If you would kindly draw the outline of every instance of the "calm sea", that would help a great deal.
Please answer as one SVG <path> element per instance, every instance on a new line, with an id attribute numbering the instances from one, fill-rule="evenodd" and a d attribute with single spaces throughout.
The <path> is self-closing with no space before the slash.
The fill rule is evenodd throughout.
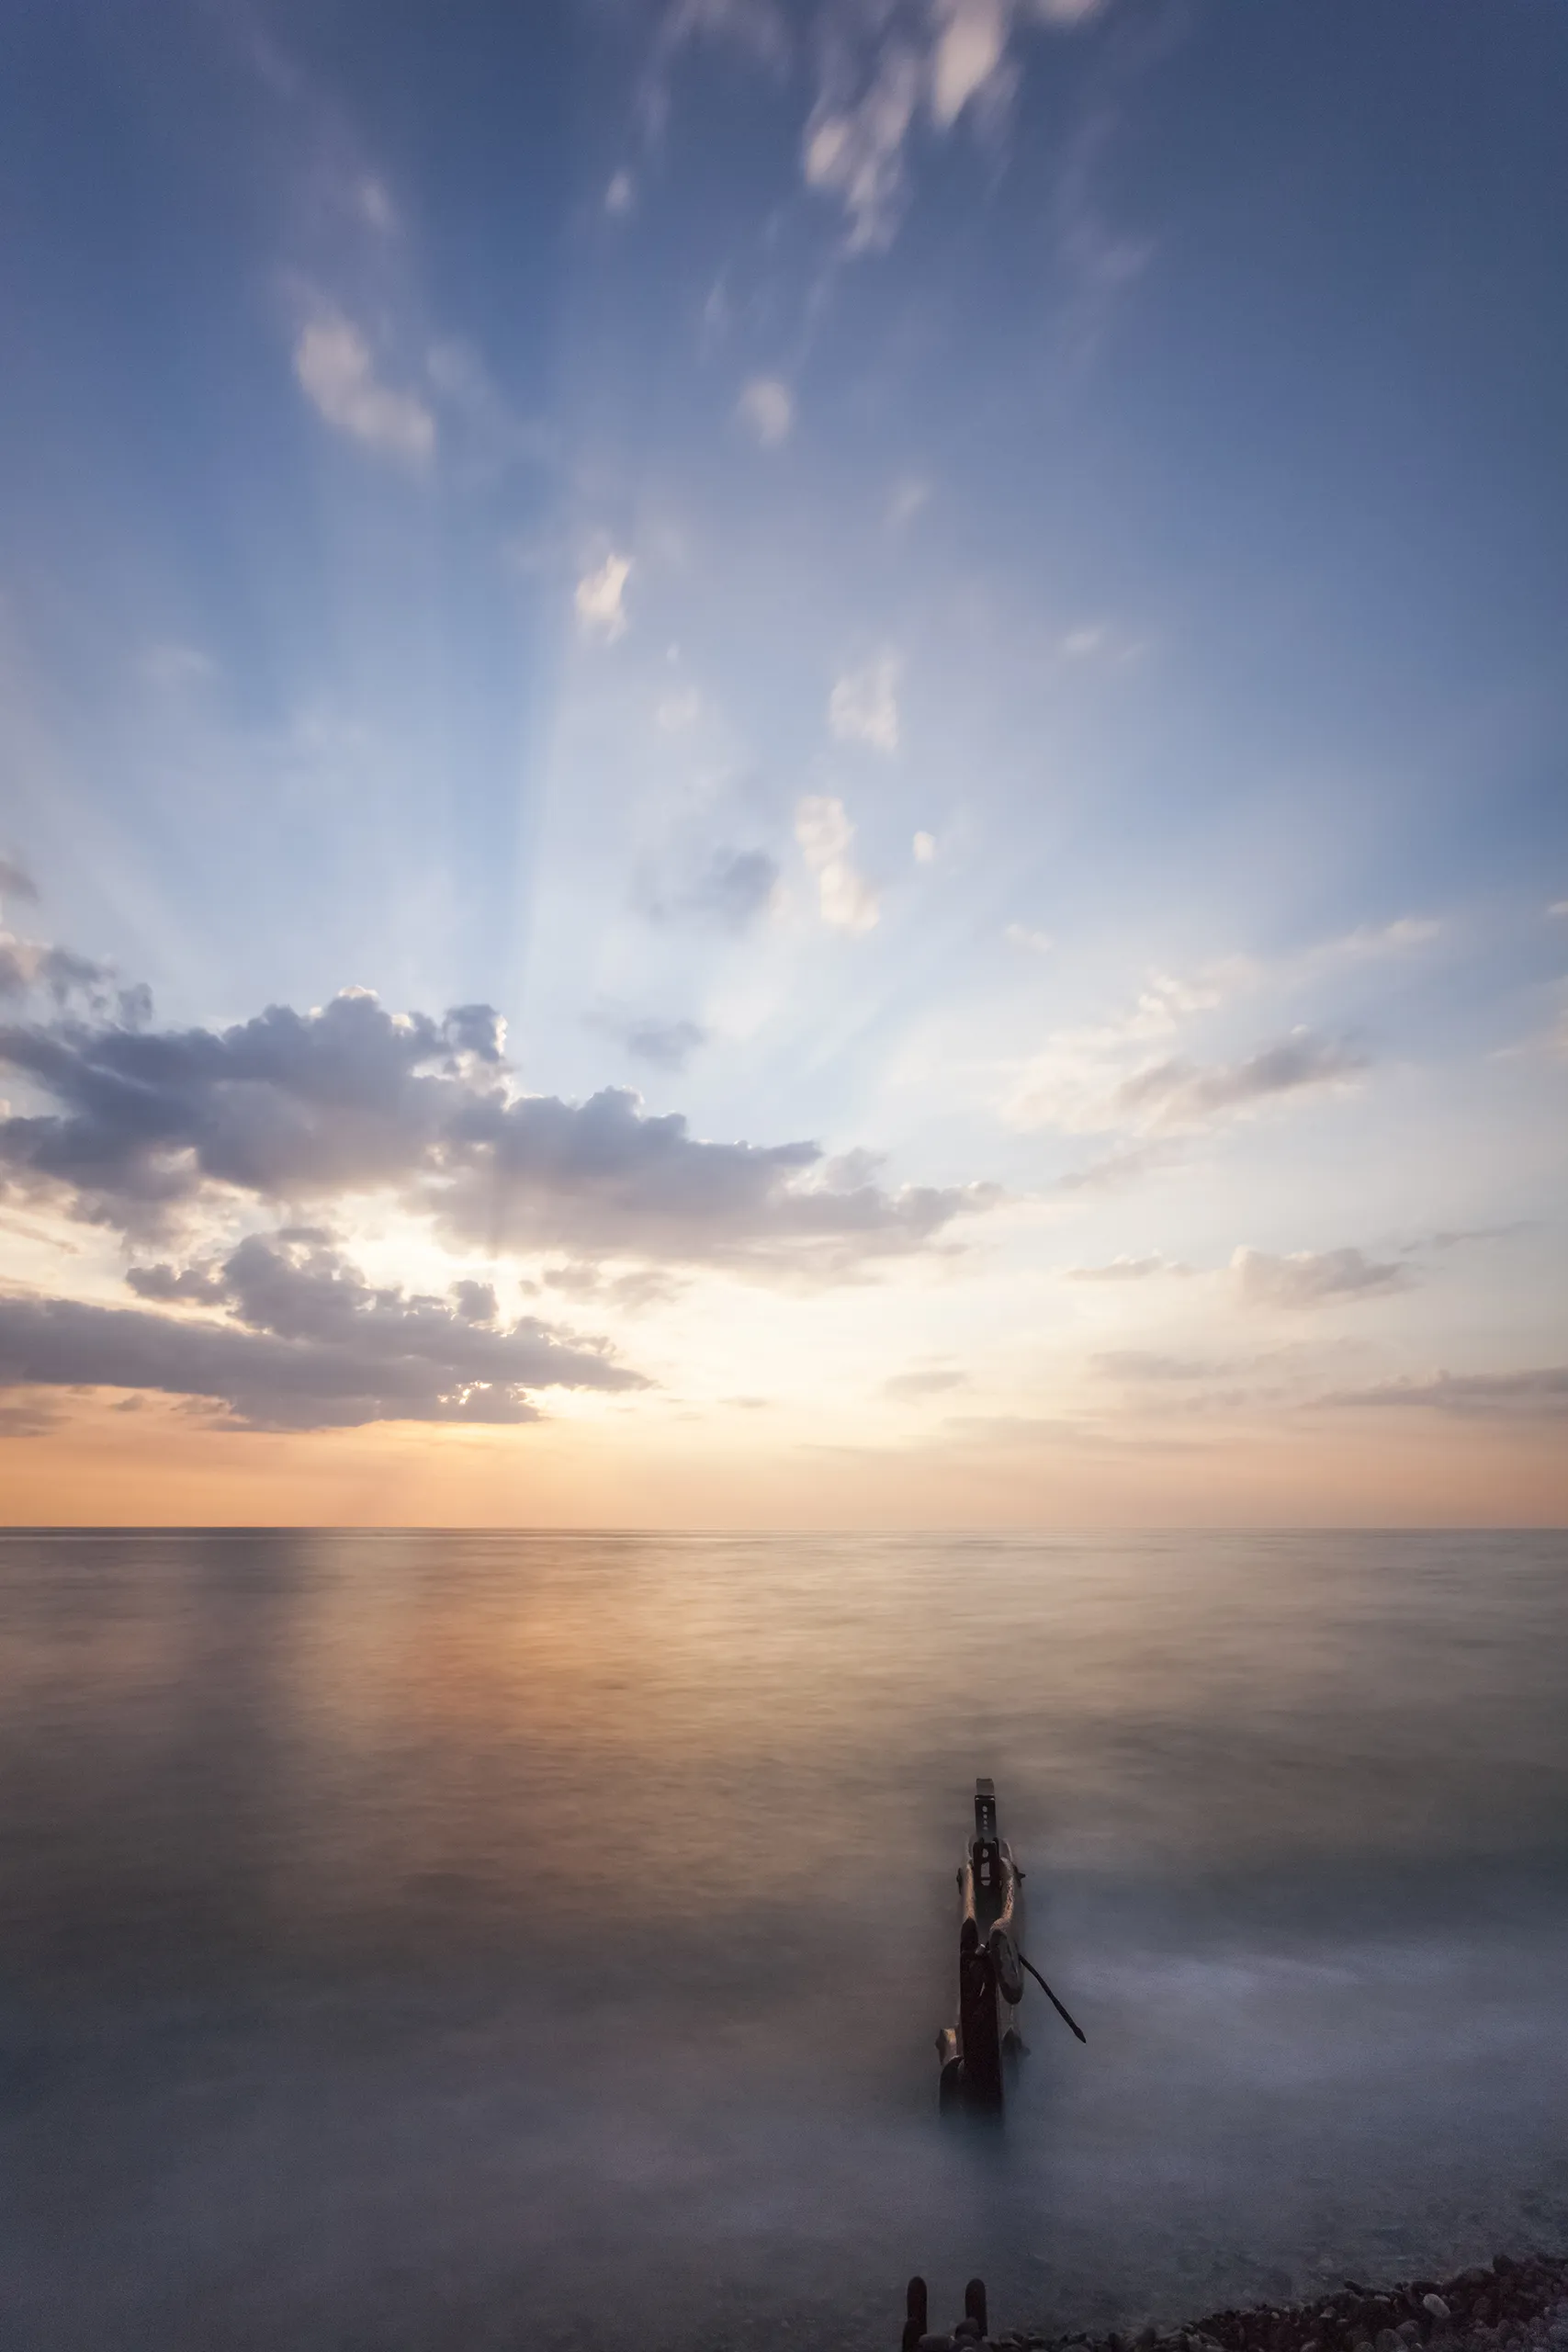
<path id="1" fill-rule="evenodd" d="M 1560 1535 L 1300 1535 L 970 1539 L 138 1532 L 0 1538 L 0 2292 L 6 2347 L 351 2347 L 896 2346 L 906 2275 L 923 2269 L 948 2320 L 972 2270 L 989 2279 L 994 2325 L 1107 2326 L 1568 2241 L 1568 1540 Z M 955 1871 L 976 1772 L 992 1773 L 1032 1895 L 1032 1952 L 1086 2030 L 1081 2048 L 1032 1994 L 1023 2014 L 1032 2051 L 1000 2135 L 938 2125 L 933 2034 L 953 2010 Z"/>

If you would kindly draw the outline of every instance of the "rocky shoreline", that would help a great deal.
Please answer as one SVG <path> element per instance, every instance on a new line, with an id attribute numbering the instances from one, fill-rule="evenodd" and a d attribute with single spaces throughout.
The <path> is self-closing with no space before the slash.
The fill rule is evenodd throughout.
<path id="1" fill-rule="evenodd" d="M 1350 2281 L 1338 2290 L 1301 2303 L 1224 2310 L 1177 2329 L 1047 2337 L 1011 2330 L 987 2340 L 983 2324 L 984 2290 L 971 2291 L 970 2314 L 948 2335 L 920 2332 L 918 2352 L 974 2352 L 989 2341 L 1001 2352 L 1413 2352 L 1416 2346 L 1450 2352 L 1568 2352 L 1568 2258 L 1532 2255 L 1517 2259 L 1500 2253 L 1488 2267 L 1472 2267 L 1444 2280 L 1424 2278 L 1380 2289 Z M 906 2327 L 906 2352 L 916 2350 Z M 911 2315 L 917 2308 L 911 2281 Z"/>

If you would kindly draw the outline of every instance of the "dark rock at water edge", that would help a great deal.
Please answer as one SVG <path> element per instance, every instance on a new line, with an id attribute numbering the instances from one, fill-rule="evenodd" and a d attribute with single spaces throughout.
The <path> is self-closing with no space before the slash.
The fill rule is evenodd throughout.
<path id="1" fill-rule="evenodd" d="M 1453 2352 L 1568 2352 L 1568 2256 L 1498 2255 L 1489 2267 L 1472 2267 L 1444 2281 L 1425 2278 L 1377 2289 L 1349 2280 L 1341 2290 L 1298 2303 L 1224 2310 L 1178 2328 L 1161 2331 L 1150 2324 L 1135 2335 L 1082 2333 L 1055 2338 L 1012 2329 L 979 2339 L 971 2320 L 950 2337 L 923 2331 L 922 2352 L 951 2345 L 955 2352 L 981 2352 L 992 2344 L 1007 2352 L 1408 2352 L 1418 2345 Z"/>

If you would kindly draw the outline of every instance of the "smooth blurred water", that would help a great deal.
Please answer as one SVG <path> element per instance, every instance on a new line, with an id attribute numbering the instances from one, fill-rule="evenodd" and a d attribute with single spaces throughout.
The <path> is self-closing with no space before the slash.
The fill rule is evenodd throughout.
<path id="1" fill-rule="evenodd" d="M 0 1537 L 0 1880 L 5 1970 L 0 2067 L 6 2346 L 258 2347 L 896 2344 L 907 2273 L 922 2268 L 949 2319 L 971 2270 L 988 2277 L 995 2324 L 1104 2325 L 1303 2290 L 1317 2278 L 1430 2270 L 1533 2244 L 1568 2245 L 1568 1539 L 1555 1535 L 875 1539 L 175 1532 Z M 1007 1833 L 1030 1872 L 1032 1950 L 1089 2033 L 1080 2049 L 1034 1995 L 1024 2010 L 1032 2050 L 1000 2137 L 938 2125 L 933 2033 L 953 2010 L 955 1870 L 977 1770 L 995 1774 Z"/>

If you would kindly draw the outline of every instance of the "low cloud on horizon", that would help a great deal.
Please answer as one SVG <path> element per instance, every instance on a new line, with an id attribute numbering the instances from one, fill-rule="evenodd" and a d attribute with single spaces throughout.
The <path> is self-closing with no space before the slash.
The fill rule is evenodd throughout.
<path id="1" fill-rule="evenodd" d="M 145 1301 L 198 1311 L 165 1314 L 55 1297 L 0 1295 L 0 1386 L 122 1388 L 213 1400 L 229 1426 L 252 1430 L 348 1429 L 385 1420 L 518 1424 L 540 1418 L 530 1393 L 546 1387 L 625 1391 L 647 1386 L 644 1377 L 613 1361 L 605 1343 L 581 1340 L 526 1317 L 500 1328 L 492 1291 L 470 1281 L 455 1284 L 445 1299 L 371 1286 L 339 1250 L 314 1234 L 300 1238 L 283 1233 L 248 1238 L 219 1263 L 132 1268 L 128 1283 Z"/>

